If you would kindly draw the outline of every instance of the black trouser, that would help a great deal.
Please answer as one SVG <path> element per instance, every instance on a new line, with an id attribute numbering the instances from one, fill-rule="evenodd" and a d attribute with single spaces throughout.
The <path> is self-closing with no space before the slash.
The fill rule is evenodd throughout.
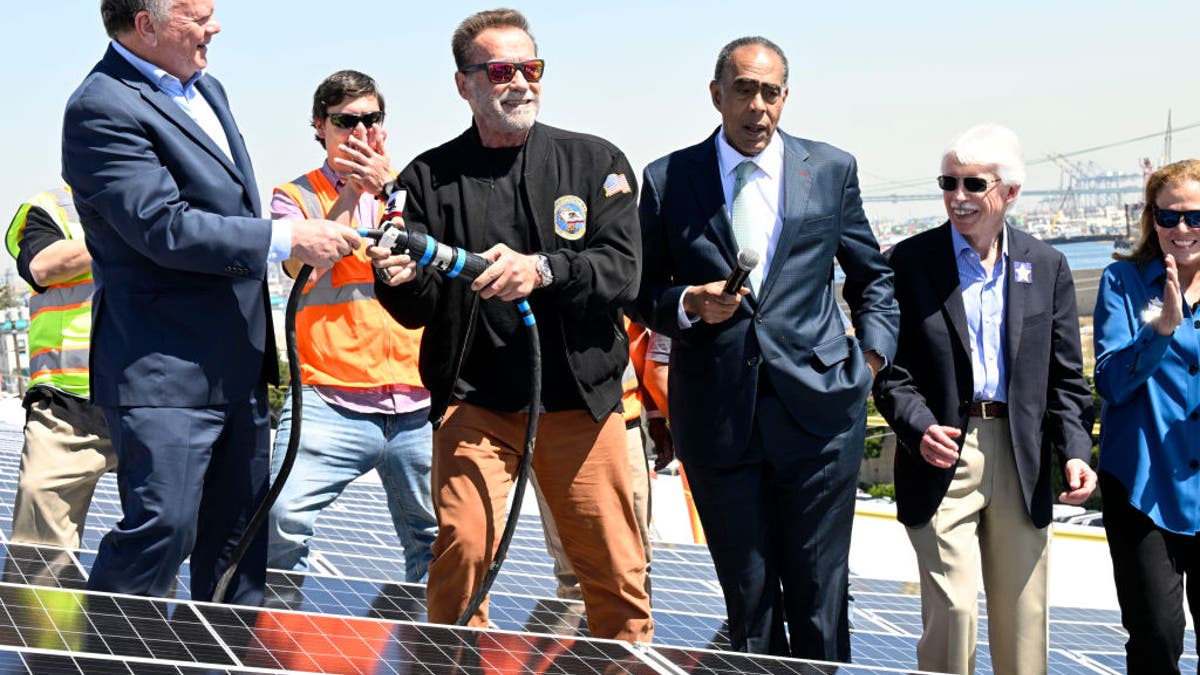
<path id="1" fill-rule="evenodd" d="M 1183 603 L 1185 587 L 1194 625 L 1200 625 L 1200 580 L 1193 576 L 1200 572 L 1200 537 L 1172 533 L 1160 528 L 1148 517 L 1129 503 L 1128 493 L 1123 484 L 1107 472 L 1100 472 L 1099 483 L 1103 498 L 1103 516 L 1114 572 L 1114 578 L 1124 626 L 1129 634 L 1126 649 L 1127 672 L 1131 675 L 1180 673 L 1178 663 L 1183 651 L 1185 626 Z"/>

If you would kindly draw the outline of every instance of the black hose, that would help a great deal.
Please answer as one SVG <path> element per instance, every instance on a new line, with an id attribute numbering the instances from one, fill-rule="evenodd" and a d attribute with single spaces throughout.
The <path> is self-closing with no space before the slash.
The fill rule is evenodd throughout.
<path id="1" fill-rule="evenodd" d="M 285 338 L 289 369 L 292 412 L 289 441 L 281 468 L 266 496 L 244 531 L 213 593 L 213 601 L 223 602 L 237 568 L 252 543 L 256 533 L 266 520 L 290 473 L 298 450 L 302 418 L 302 399 L 300 365 L 296 341 L 295 320 L 301 294 L 314 268 L 306 264 L 296 276 L 285 311 Z M 470 599 L 464 612 L 457 621 L 457 625 L 466 625 L 488 595 L 505 559 L 518 522 L 535 446 L 541 399 L 541 367 L 540 342 L 535 318 L 527 299 L 520 299 L 516 305 L 527 328 L 530 357 L 530 388 L 529 411 L 524 451 L 519 464 L 516 484 L 511 496 L 512 503 L 498 547 L 482 583 Z M 363 230 L 362 235 L 379 238 L 381 230 Z M 464 258 L 478 259 L 476 255 L 463 253 Z M 475 261 L 486 268 L 487 262 L 480 259 Z M 431 239 L 426 245 L 436 245 Z M 458 275 L 458 268 L 452 276 Z"/>
<path id="2" fill-rule="evenodd" d="M 503 532 L 495 554 L 482 582 L 470 599 L 465 610 L 456 623 L 461 626 L 467 625 L 490 591 L 505 559 L 519 519 L 521 507 L 534 452 L 541 401 L 541 367 L 540 344 L 536 321 L 526 298 L 516 303 L 527 329 L 530 357 L 530 391 L 528 420 L 524 450 L 519 464 L 517 480 L 511 496 L 511 505 Z"/>
<path id="3" fill-rule="evenodd" d="M 288 358 L 289 384 L 292 405 L 290 433 L 286 453 L 279 472 L 263 501 L 248 524 L 230 558 L 229 563 L 217 583 L 212 596 L 214 602 L 226 602 L 225 596 L 238 566 L 252 544 L 256 534 L 266 520 L 273 505 L 277 499 L 293 466 L 299 445 L 302 420 L 302 398 L 300 366 L 296 341 L 295 319 L 302 292 L 313 270 L 312 266 L 305 264 L 296 276 L 287 302 L 285 314 L 285 339 Z"/>

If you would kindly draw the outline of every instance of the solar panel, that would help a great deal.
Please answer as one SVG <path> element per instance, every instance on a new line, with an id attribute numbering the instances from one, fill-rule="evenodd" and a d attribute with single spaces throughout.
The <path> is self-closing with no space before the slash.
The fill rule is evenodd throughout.
<path id="1" fill-rule="evenodd" d="M 721 673 L 831 673 L 827 664 L 719 652 L 728 646 L 723 597 L 705 546 L 656 542 L 652 575 L 656 633 L 652 647 L 589 639 L 581 603 L 555 599 L 555 582 L 537 516 L 523 515 L 491 600 L 492 631 L 425 625 L 424 587 L 406 583 L 403 557 L 380 486 L 364 482 L 353 483 L 319 518 L 309 574 L 270 572 L 265 608 L 234 608 L 187 602 L 188 565 L 182 566 L 174 600 L 157 600 L 81 592 L 101 537 L 121 516 L 113 476 L 106 476 L 97 488 L 80 552 L 68 552 L 42 547 L 0 543 L 3 560 L 0 594 L 0 673 L 276 673 L 291 669 L 322 669 L 327 672 L 433 672 L 506 672 L 504 668 L 546 668 L 544 672 Z M 921 632 L 919 588 L 915 583 L 851 577 L 852 666 L 842 666 L 838 673 L 908 672 L 915 666 L 915 646 Z M 1051 674 L 1122 672 L 1124 634 L 1117 611 L 1054 607 L 1051 611 Z M 19 431 L 0 425 L 0 539 L 7 540 L 22 437 Z M 986 605 L 982 601 L 978 673 L 992 673 L 986 640 Z M 1194 632 L 1189 631 L 1184 668 L 1196 669 Z"/>

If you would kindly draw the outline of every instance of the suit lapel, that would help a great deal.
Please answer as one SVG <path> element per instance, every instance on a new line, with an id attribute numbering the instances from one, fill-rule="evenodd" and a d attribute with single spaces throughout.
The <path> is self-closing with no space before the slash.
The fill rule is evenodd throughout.
<path id="1" fill-rule="evenodd" d="M 783 174 L 780 178 L 783 185 L 780 212 L 782 224 L 772 261 L 769 269 L 765 271 L 759 296 L 762 303 L 773 287 L 778 276 L 779 269 L 784 265 L 794 239 L 802 228 L 813 181 L 807 160 L 810 154 L 802 142 L 777 130 L 784 144 Z"/>
<path id="2" fill-rule="evenodd" d="M 732 270 L 736 264 L 737 254 L 737 246 L 732 233 L 732 226 L 724 199 L 723 187 L 716 147 L 716 134 L 714 133 L 702 146 L 702 151 L 694 155 L 695 168 L 690 173 L 692 187 L 701 214 L 711 214 L 708 223 L 724 259 Z"/>
<path id="3" fill-rule="evenodd" d="M 252 182 L 248 184 L 243 173 L 190 116 L 186 113 L 169 97 L 160 91 L 110 45 L 101 62 L 110 74 L 138 92 L 144 101 L 179 128 L 186 136 L 210 154 L 246 187 L 247 193 L 256 193 L 256 188 Z M 226 131 L 232 153 L 235 146 L 244 156 L 245 166 L 249 167 L 249 160 L 223 97 L 213 91 L 217 89 L 203 77 L 196 83 Z M 254 194 L 251 199 L 257 205 L 258 197 Z M 230 129 L 234 130 L 234 134 L 227 133 Z"/>
<path id="4" fill-rule="evenodd" d="M 1004 236 L 1008 238 L 1008 249 L 1009 253 L 1005 273 L 1006 292 L 1005 305 L 1005 355 L 1009 379 L 1015 370 L 1014 366 L 1019 347 L 1024 320 L 1026 302 L 1035 280 L 1031 278 L 1025 283 L 1016 283 L 1013 272 L 1014 262 L 1032 263 L 1028 243 L 1013 237 L 1013 230 L 1006 226 Z"/>
<path id="5" fill-rule="evenodd" d="M 931 259 L 941 261 L 931 265 L 931 273 L 929 277 L 934 287 L 935 297 L 944 297 L 943 308 L 949 325 L 966 357 L 966 362 L 970 363 L 971 350 L 969 340 L 969 334 L 965 314 L 965 308 L 955 252 L 950 230 L 951 226 L 948 221 L 941 228 L 941 235 L 937 241 L 937 250 L 933 252 Z"/>
<path id="6" fill-rule="evenodd" d="M 258 199 L 250 159 L 241 135 L 234 120 L 223 92 L 210 77 L 204 76 L 196 84 L 198 91 L 202 94 L 221 124 L 233 158 L 233 174 L 241 182 L 256 204 Z M 201 142 L 207 150 L 229 167 L 228 159 L 213 140 L 201 129 Z M 256 213 L 261 211 L 256 208 Z"/>
<path id="7" fill-rule="evenodd" d="M 139 90 L 143 99 L 176 125 L 190 138 L 216 159 L 228 170 L 241 180 L 241 173 L 230 159 L 200 127 L 197 122 L 181 109 L 173 100 L 150 84 L 141 81 L 133 83 Z"/>

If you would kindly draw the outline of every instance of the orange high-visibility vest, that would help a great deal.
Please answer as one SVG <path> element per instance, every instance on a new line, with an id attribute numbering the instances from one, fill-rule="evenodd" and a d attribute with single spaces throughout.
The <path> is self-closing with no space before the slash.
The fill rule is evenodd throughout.
<path id="1" fill-rule="evenodd" d="M 647 351 L 650 333 L 641 325 L 633 322 L 626 316 L 624 322 L 629 341 L 630 360 L 623 374 L 622 380 L 623 392 L 622 396 L 623 412 L 623 417 L 626 422 L 631 422 L 639 419 L 643 409 L 643 403 L 641 383 L 644 371 L 645 357 Z"/>
<path id="2" fill-rule="evenodd" d="M 417 367 L 422 331 L 404 328 L 390 316 L 376 300 L 374 289 L 375 276 L 363 244 L 352 256 L 347 256 L 306 285 L 296 317 L 297 343 L 301 366 L 301 379 L 304 384 L 360 388 L 397 384 L 423 386 Z M 324 217 L 337 199 L 337 190 L 318 168 L 291 182 L 278 186 L 276 190 L 292 199 L 308 219 Z"/>

